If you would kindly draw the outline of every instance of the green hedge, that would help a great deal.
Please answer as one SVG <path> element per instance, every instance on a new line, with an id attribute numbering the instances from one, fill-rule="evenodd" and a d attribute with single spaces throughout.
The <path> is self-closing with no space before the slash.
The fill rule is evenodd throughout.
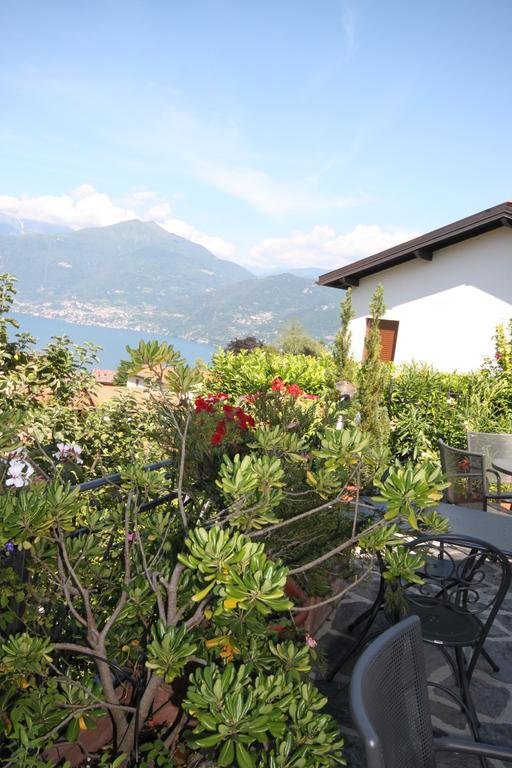
<path id="1" fill-rule="evenodd" d="M 334 362 L 332 356 L 328 354 L 318 357 L 305 355 L 283 354 L 264 349 L 244 350 L 237 354 L 220 351 L 213 356 L 207 381 L 207 386 L 213 393 L 224 392 L 236 396 L 268 390 L 274 378 L 279 377 L 287 384 L 297 384 L 308 393 L 320 395 L 328 386 L 334 375 Z"/>
<path id="2" fill-rule="evenodd" d="M 410 364 L 395 368 L 392 377 L 392 389 L 388 405 L 392 424 L 391 447 L 393 455 L 400 460 L 410 458 L 415 459 L 423 456 L 436 457 L 438 453 L 437 443 L 440 438 L 456 447 L 463 447 L 467 445 L 466 431 L 499 432 L 512 432 L 512 387 L 508 377 L 494 374 L 485 370 L 469 373 L 446 373 L 437 371 L 426 365 Z"/>
<path id="3" fill-rule="evenodd" d="M 466 431 L 499 432 L 512 432 L 512 373 L 494 367 L 471 373 L 448 373 L 437 371 L 430 366 L 412 363 L 399 366 L 390 366 L 390 387 L 385 404 L 388 409 L 392 427 L 390 445 L 393 457 L 401 460 L 438 457 L 437 441 L 441 438 L 455 447 L 466 446 Z M 221 351 L 214 355 L 205 385 L 212 393 L 225 392 L 235 397 L 269 389 L 274 378 L 279 377 L 287 384 L 297 384 L 311 394 L 333 393 L 333 384 L 336 378 L 334 361 L 330 354 L 319 357 L 278 353 L 264 348 L 234 354 Z"/>

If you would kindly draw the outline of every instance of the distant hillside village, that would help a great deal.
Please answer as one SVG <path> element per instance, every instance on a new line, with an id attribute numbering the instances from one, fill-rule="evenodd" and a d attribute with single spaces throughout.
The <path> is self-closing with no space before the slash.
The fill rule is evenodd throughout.
<path id="1" fill-rule="evenodd" d="M 232 261 L 221 259 L 202 246 L 168 232 L 155 223 L 132 220 L 104 227 L 88 228 L 75 231 L 35 233 L 30 229 L 4 235 L 0 226 L 0 272 L 16 274 L 18 281 L 17 309 L 25 313 L 51 318 L 63 318 L 71 322 L 145 331 L 201 343 L 223 345 L 239 335 L 256 335 L 270 344 L 275 340 L 282 324 L 298 318 L 310 334 L 324 341 L 333 340 L 339 322 L 339 295 L 315 284 L 313 278 L 302 276 L 302 271 L 257 277 L 248 270 Z"/>

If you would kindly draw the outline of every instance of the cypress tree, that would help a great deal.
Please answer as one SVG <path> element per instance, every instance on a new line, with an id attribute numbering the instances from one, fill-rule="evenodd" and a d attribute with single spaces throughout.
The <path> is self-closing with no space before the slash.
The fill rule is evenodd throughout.
<path id="1" fill-rule="evenodd" d="M 351 351 L 352 334 L 350 329 L 350 325 L 355 316 L 355 313 L 352 302 L 352 289 L 348 288 L 345 296 L 341 302 L 340 307 L 340 316 L 341 324 L 334 341 L 333 355 L 336 367 L 336 376 L 338 380 L 344 381 L 355 382 L 357 371 L 357 367 Z"/>
<path id="2" fill-rule="evenodd" d="M 382 457 L 387 452 L 390 430 L 389 418 L 385 404 L 385 396 L 388 383 L 388 373 L 386 367 L 380 360 L 381 341 L 379 323 L 386 311 L 383 286 L 378 284 L 370 303 L 370 322 L 368 332 L 365 339 L 365 354 L 360 371 L 358 391 L 358 403 L 361 416 L 361 427 L 371 438 L 373 446 Z"/>

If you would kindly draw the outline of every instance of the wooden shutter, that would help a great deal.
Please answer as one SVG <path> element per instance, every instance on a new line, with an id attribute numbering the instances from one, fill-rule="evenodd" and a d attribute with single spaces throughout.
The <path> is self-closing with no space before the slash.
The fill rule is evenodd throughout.
<path id="1" fill-rule="evenodd" d="M 379 323 L 379 329 L 381 338 L 380 361 L 394 361 L 396 345 L 398 331 L 399 321 L 389 320 L 381 320 Z M 367 317 L 367 329 L 366 334 L 368 334 L 371 324 L 371 319 Z M 366 356 L 366 344 L 363 353 L 363 360 Z"/>

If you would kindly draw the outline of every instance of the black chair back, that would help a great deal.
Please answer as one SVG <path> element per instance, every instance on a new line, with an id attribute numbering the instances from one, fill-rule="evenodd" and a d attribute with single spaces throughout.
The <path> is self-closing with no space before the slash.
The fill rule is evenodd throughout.
<path id="1" fill-rule="evenodd" d="M 512 578 L 512 568 L 506 555 L 493 545 L 475 538 L 452 534 L 421 536 L 407 543 L 407 548 L 424 556 L 425 564 L 419 574 L 424 581 L 421 585 L 411 584 L 406 589 L 406 598 L 413 614 L 417 605 L 424 613 L 430 602 L 433 607 L 443 604 L 451 609 L 449 613 L 445 612 L 443 621 L 448 620 L 451 626 L 438 625 L 440 639 L 443 635 L 447 645 L 451 636 L 455 642 L 457 635 L 457 625 L 463 626 L 458 618 L 462 614 L 472 616 L 476 641 L 471 643 L 465 643 L 463 634 L 455 644 L 472 645 L 473 653 L 468 668 L 470 678 L 477 659 L 496 616 L 509 590 Z"/>
<path id="2" fill-rule="evenodd" d="M 368 768 L 431 768 L 435 765 L 433 745 L 433 738 L 427 689 L 427 683 L 419 618 L 412 616 L 392 627 L 375 640 L 363 653 L 355 666 L 350 685 L 351 712 L 357 729 L 363 740 Z"/>

